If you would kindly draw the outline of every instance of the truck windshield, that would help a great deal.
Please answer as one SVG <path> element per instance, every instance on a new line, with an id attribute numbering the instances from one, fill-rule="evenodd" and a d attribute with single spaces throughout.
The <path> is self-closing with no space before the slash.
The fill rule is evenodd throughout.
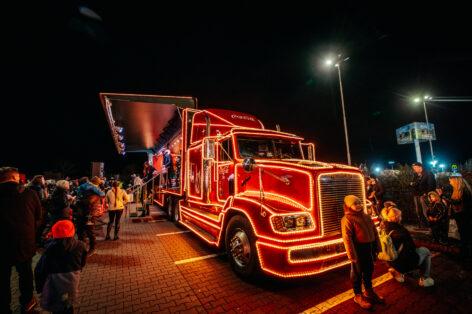
<path id="1" fill-rule="evenodd" d="M 237 140 L 240 158 L 245 158 L 250 157 L 254 158 L 277 159 L 302 159 L 302 156 L 298 140 L 283 139 L 277 138 L 266 138 L 239 136 Z"/>

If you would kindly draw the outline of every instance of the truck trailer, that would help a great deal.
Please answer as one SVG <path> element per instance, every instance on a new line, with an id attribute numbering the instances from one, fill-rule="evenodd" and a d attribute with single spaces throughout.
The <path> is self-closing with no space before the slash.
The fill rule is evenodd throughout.
<path id="1" fill-rule="evenodd" d="M 232 268 L 240 276 L 249 277 L 261 272 L 272 276 L 285 278 L 310 276 L 348 265 L 349 261 L 342 241 L 340 221 L 343 215 L 343 198 L 351 193 L 361 199 L 366 210 L 365 184 L 363 175 L 358 168 L 339 164 L 318 161 L 315 157 L 315 145 L 294 134 L 266 129 L 262 121 L 250 114 L 222 109 L 199 109 L 197 99 L 193 97 L 101 93 L 100 97 L 118 153 L 146 152 L 156 169 L 152 182 L 153 202 L 163 208 L 172 220 L 184 226 L 208 244 L 226 251 Z"/>

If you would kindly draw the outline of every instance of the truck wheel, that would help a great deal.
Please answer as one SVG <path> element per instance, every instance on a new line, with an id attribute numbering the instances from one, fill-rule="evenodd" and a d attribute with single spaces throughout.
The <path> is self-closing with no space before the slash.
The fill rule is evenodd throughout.
<path id="1" fill-rule="evenodd" d="M 237 215 L 237 216 L 232 217 L 228 224 L 225 238 L 226 248 L 232 269 L 240 276 L 246 278 L 253 276 L 259 271 L 259 265 L 255 243 L 255 236 L 253 232 L 251 224 L 249 222 L 245 217 Z"/>
<path id="2" fill-rule="evenodd" d="M 174 198 L 169 196 L 167 200 L 167 212 L 171 221 L 176 222 L 178 222 L 180 218 L 180 214 L 178 206 L 178 200 Z"/>

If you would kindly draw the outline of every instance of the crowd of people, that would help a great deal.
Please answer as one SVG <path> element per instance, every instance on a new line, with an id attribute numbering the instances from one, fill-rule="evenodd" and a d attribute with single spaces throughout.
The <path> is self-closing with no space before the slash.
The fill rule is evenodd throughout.
<path id="1" fill-rule="evenodd" d="M 5 241 L 7 256 L 0 260 L 0 284 L 2 299 L 0 306 L 1 313 L 10 313 L 11 294 L 10 283 L 11 270 L 14 266 L 18 273 L 21 311 L 26 313 L 39 304 L 33 295 L 33 281 L 37 282 L 36 289 L 41 295 L 41 307 L 54 313 L 74 313 L 73 304 L 77 297 L 81 269 L 85 266 L 87 257 L 96 253 L 96 239 L 93 226 L 104 223 L 100 217 L 108 211 L 105 240 L 119 240 L 120 223 L 123 211 L 131 193 L 135 199 L 142 201 L 144 183 L 156 177 L 156 170 L 146 162 L 142 177 L 134 173 L 126 191 L 119 180 L 104 180 L 98 177 L 70 180 L 46 181 L 43 175 L 34 176 L 30 182 L 20 182 L 19 169 L 8 167 L 0 168 L 0 216 L 2 223 L 0 235 Z M 377 255 L 383 249 L 378 233 L 388 234 L 397 255 L 395 259 L 388 260 L 389 271 L 398 282 L 405 282 L 405 275 L 415 270 L 420 270 L 419 286 L 426 288 L 435 284 L 431 276 L 431 253 L 426 247 L 416 247 L 410 232 L 402 224 L 402 212 L 393 200 L 385 200 L 385 189 L 378 177 L 366 177 L 366 197 L 372 204 L 373 210 L 382 221 L 376 227 L 370 215 L 364 213 L 361 200 L 352 194 L 344 197 L 344 216 L 341 221 L 342 234 L 348 258 L 351 262 L 351 280 L 355 296 L 353 300 L 363 308 L 370 309 L 377 303 L 385 303 L 384 298 L 376 293 L 372 286 L 372 276 Z M 463 258 L 469 260 L 472 256 L 472 192 L 468 183 L 458 174 L 452 174 L 447 185 L 437 186 L 434 175 L 417 162 L 411 166 L 415 174 L 411 184 L 418 226 L 430 228 L 433 241 L 442 244 L 449 244 L 448 231 L 450 218 L 456 221 L 460 239 L 460 251 Z M 42 254 L 33 274 L 32 261 L 38 247 L 42 249 Z"/>
<path id="2" fill-rule="evenodd" d="M 0 292 L 1 296 L 0 313 L 10 313 L 11 293 L 10 280 L 12 266 L 17 269 L 19 284 L 21 313 L 28 313 L 39 303 L 33 296 L 33 280 L 35 280 L 37 293 L 41 293 L 41 308 L 56 313 L 74 313 L 73 305 L 77 297 L 81 269 L 85 266 L 87 257 L 96 253 L 96 238 L 93 226 L 103 223 L 100 217 L 107 211 L 108 217 L 105 240 L 112 240 L 110 233 L 113 229 L 113 240 L 119 240 L 120 223 L 122 214 L 128 200 L 128 193 L 121 187 L 122 183 L 117 180 L 103 180 L 96 176 L 91 179 L 84 177 L 78 180 L 59 180 L 52 184 L 41 175 L 37 175 L 29 182 L 21 182 L 18 169 L 10 167 L 1 167 L 0 172 L 0 217 L 2 224 L 0 235 L 6 244 L 6 257 L 0 260 Z M 35 268 L 33 277 L 32 260 L 39 248 L 41 252 L 41 257 Z"/>
<path id="3" fill-rule="evenodd" d="M 366 197 L 372 204 L 372 209 L 380 218 L 380 225 L 376 227 L 370 215 L 364 213 L 361 200 L 353 195 L 349 195 L 344 198 L 344 216 L 341 221 L 341 226 L 344 245 L 351 264 L 351 280 L 355 297 L 354 302 L 364 309 L 370 309 L 377 303 L 385 303 L 385 299 L 374 291 L 372 285 L 372 276 L 374 268 L 374 262 L 386 246 L 381 244 L 379 237 L 379 232 L 389 239 L 395 256 L 389 259 L 383 259 L 388 263 L 389 271 L 396 280 L 401 283 L 405 282 L 405 275 L 413 271 L 419 271 L 420 275 L 418 283 L 422 287 L 429 287 L 434 285 L 434 280 L 431 276 L 431 253 L 428 248 L 416 246 L 410 233 L 402 224 L 402 212 L 393 200 L 384 201 L 384 189 L 381 182 L 375 177 L 366 178 L 367 189 Z M 448 232 L 450 219 L 457 221 L 457 226 L 460 237 L 460 248 L 461 258 L 467 262 L 472 258 L 472 189 L 459 173 L 453 173 L 449 178 L 449 183 L 442 186 L 437 186 L 434 175 L 423 167 L 421 163 L 416 162 L 411 165 L 414 172 L 414 179 L 410 184 L 414 197 L 415 211 L 418 222 L 418 227 L 430 228 L 433 242 L 445 245 L 449 244 Z M 364 283 L 364 292 L 361 291 Z"/>

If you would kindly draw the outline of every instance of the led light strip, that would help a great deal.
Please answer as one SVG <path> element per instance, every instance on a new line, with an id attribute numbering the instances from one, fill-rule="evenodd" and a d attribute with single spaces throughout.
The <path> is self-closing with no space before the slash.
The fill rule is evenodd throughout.
<path id="1" fill-rule="evenodd" d="M 205 224 L 214 228 L 215 229 L 220 230 L 221 228 L 221 227 L 205 220 L 197 216 L 195 212 L 181 205 L 180 204 L 180 209 L 181 213 L 184 213 L 189 216 Z M 192 211 L 195 214 L 191 214 Z M 212 220 L 214 219 L 208 218 Z"/>
<path id="2" fill-rule="evenodd" d="M 293 278 L 297 277 L 308 276 L 323 273 L 330 270 L 344 266 L 350 264 L 349 260 L 332 265 L 318 270 L 310 271 L 294 272 L 284 273 L 278 272 L 266 267 L 262 258 L 261 257 L 260 253 L 258 252 L 258 253 L 259 261 L 262 270 L 273 275 L 284 278 Z M 256 248 L 259 252 L 259 247 L 260 243 L 256 240 Z"/>

